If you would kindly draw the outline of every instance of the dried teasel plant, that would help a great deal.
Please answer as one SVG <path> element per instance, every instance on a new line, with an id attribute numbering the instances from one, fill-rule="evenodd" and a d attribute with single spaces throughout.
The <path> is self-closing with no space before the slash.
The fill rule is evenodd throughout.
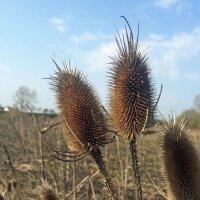
<path id="1" fill-rule="evenodd" d="M 58 106 L 62 117 L 64 121 L 64 125 L 67 142 L 72 151 L 70 155 L 66 152 L 62 152 L 58 150 L 54 151 L 57 153 L 57 158 L 64 161 L 72 161 L 81 159 L 88 154 L 90 154 L 96 162 L 105 181 L 110 194 L 113 200 L 117 198 L 107 171 L 101 155 L 100 147 L 112 141 L 109 138 L 108 140 L 106 119 L 104 115 L 103 109 L 100 102 L 98 97 L 95 92 L 91 84 L 88 83 L 86 79 L 80 71 L 71 69 L 70 63 L 68 67 L 65 61 L 63 64 L 65 66 L 62 70 L 54 60 L 57 70 L 54 75 L 55 76 L 50 77 L 51 82 L 50 83 L 54 91 Z"/>
<path id="2" fill-rule="evenodd" d="M 166 181 L 168 185 L 169 197 L 170 200 L 200 200 L 200 159 L 197 150 L 190 137 L 189 131 L 187 128 L 187 122 L 183 119 L 178 119 L 174 116 L 170 117 L 168 121 L 166 120 L 162 127 L 163 134 L 161 139 L 161 143 L 163 151 L 163 158 L 165 170 L 165 175 Z"/>
<path id="3" fill-rule="evenodd" d="M 136 182 L 137 192 L 138 199 L 142 200 L 142 190 L 140 181 L 140 177 L 138 164 L 136 144 L 136 137 L 145 130 L 145 128 L 152 126 L 153 122 L 154 114 L 157 103 L 154 99 L 154 86 L 152 82 L 151 70 L 147 63 L 146 55 L 143 55 L 138 49 L 139 26 L 138 29 L 138 33 L 136 41 L 134 41 L 133 34 L 132 30 L 126 18 L 122 16 L 125 20 L 128 26 L 128 30 L 125 26 L 125 34 L 120 35 L 119 32 L 116 37 L 116 41 L 118 49 L 117 56 L 111 57 L 112 61 L 109 73 L 109 81 L 110 95 L 109 93 L 110 101 L 110 115 L 113 121 L 114 125 L 120 133 L 128 138 L 132 161 L 133 164 L 134 176 Z"/>
<path id="4" fill-rule="evenodd" d="M 56 194 L 51 187 L 46 181 L 43 181 L 42 186 L 41 188 L 40 186 L 40 199 L 43 200 L 59 200 L 58 196 Z"/>
<path id="5" fill-rule="evenodd" d="M 0 200 L 7 200 L 6 196 L 4 195 L 6 194 L 0 193 Z"/>

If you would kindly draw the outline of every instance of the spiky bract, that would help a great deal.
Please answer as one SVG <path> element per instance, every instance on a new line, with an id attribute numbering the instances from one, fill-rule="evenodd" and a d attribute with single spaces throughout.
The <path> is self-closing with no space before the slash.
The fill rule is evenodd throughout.
<path id="1" fill-rule="evenodd" d="M 153 99 L 154 92 L 154 88 L 151 80 L 150 69 L 148 65 L 146 56 L 141 53 L 138 49 L 138 37 L 135 43 L 134 41 L 132 31 L 129 25 L 130 34 L 126 29 L 125 35 L 120 36 L 119 32 L 116 38 L 116 42 L 118 47 L 118 54 L 114 57 L 111 58 L 113 62 L 111 63 L 112 65 L 110 69 L 110 83 L 109 81 L 110 89 L 110 99 L 111 115 L 113 119 L 115 126 L 124 134 L 131 138 L 136 134 L 140 134 L 146 123 L 148 127 L 152 121 L 154 100 Z"/>
<path id="2" fill-rule="evenodd" d="M 0 193 L 0 200 L 6 200 L 6 199 L 5 195 Z"/>
<path id="3" fill-rule="evenodd" d="M 169 199 L 178 200 L 200 200 L 200 160 L 198 156 L 197 151 L 195 147 L 188 134 L 188 130 L 186 127 L 186 122 L 183 120 L 176 120 L 175 117 L 171 119 L 162 126 L 163 133 L 162 141 L 163 155 L 165 168 L 166 178 L 169 185 L 169 189 L 171 194 Z"/>
<path id="4" fill-rule="evenodd" d="M 56 194 L 53 190 L 49 183 L 46 181 L 42 181 L 42 187 L 39 187 L 40 191 L 39 189 L 40 195 L 40 199 L 43 200 L 59 200 L 58 196 Z"/>
<path id="5" fill-rule="evenodd" d="M 77 151 L 84 150 L 89 147 L 94 147 L 100 145 L 104 145 L 106 142 L 106 121 L 99 99 L 95 93 L 93 88 L 87 81 L 80 71 L 76 70 L 72 70 L 69 63 L 69 67 L 64 61 L 64 67 L 62 70 L 55 62 L 57 69 L 56 73 L 55 71 L 55 76 L 51 77 L 51 84 L 54 88 L 58 106 L 60 110 L 65 122 L 65 126 L 68 130 L 66 133 L 69 141 L 73 150 Z"/>

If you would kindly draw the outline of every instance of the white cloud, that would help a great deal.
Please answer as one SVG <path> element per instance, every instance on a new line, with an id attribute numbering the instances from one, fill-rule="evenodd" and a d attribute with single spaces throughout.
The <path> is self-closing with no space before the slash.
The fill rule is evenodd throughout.
<path id="1" fill-rule="evenodd" d="M 170 37 L 167 37 L 163 35 L 153 34 L 155 33 L 150 34 L 146 40 L 139 41 L 139 49 L 149 57 L 149 63 L 152 69 L 155 76 L 164 77 L 170 79 L 178 79 L 180 78 L 192 80 L 200 80 L 198 74 L 195 74 L 191 66 L 186 66 L 186 63 L 190 63 L 191 61 L 194 63 L 199 60 L 200 50 L 200 27 L 196 27 L 190 32 L 180 32 L 175 34 Z M 95 48 L 89 51 L 82 51 L 78 53 L 80 60 L 81 64 L 83 64 L 90 70 L 104 70 L 112 60 L 108 57 L 116 55 L 116 44 L 114 40 L 109 40 L 109 42 L 102 43 Z"/>
<path id="2" fill-rule="evenodd" d="M 161 36 L 153 37 L 149 37 L 149 39 L 140 42 L 140 46 L 143 50 L 149 46 L 150 46 L 150 49 L 148 50 L 149 58 L 150 63 L 152 67 L 157 75 L 161 75 L 169 78 L 176 79 L 181 77 L 182 76 L 185 78 L 190 78 L 188 77 L 195 79 L 193 73 L 189 72 L 190 75 L 184 75 L 183 72 L 184 71 L 182 67 L 184 67 L 186 61 L 198 59 L 198 57 L 200 54 L 200 27 L 196 27 L 192 32 L 181 32 L 176 34 L 169 38 L 168 38 Z M 190 68 L 190 66 L 187 67 Z"/>
<path id="3" fill-rule="evenodd" d="M 79 35 L 72 35 L 71 37 L 71 41 L 77 43 L 81 43 L 93 41 L 97 41 L 98 39 L 102 39 L 104 40 L 113 38 L 113 35 L 110 35 L 106 34 L 99 32 L 101 33 L 94 34 L 90 32 L 86 32 L 84 33 L 83 33 Z"/>
<path id="4" fill-rule="evenodd" d="M 155 0 L 154 4 L 156 4 L 154 5 L 162 8 L 168 8 L 178 3 L 180 1 L 178 0 Z"/>
<path id="5" fill-rule="evenodd" d="M 153 5 L 157 7 L 164 8 L 162 9 L 167 9 L 173 7 L 175 7 L 175 10 L 177 14 L 178 14 L 185 10 L 186 9 L 190 9 L 191 7 L 191 3 L 187 0 L 154 0 L 154 1 Z"/>
<path id="6" fill-rule="evenodd" d="M 109 56 L 113 56 L 116 52 L 116 46 L 115 42 L 111 41 L 113 42 L 105 43 L 104 43 L 94 49 L 94 50 L 82 53 L 81 60 L 87 67 L 90 70 L 100 70 L 105 69 L 108 65 L 109 62 L 111 62 L 111 60 L 109 57 Z"/>
<path id="7" fill-rule="evenodd" d="M 78 36 L 79 35 L 74 35 L 71 37 L 71 41 L 75 42 L 76 43 L 87 42 L 91 41 L 95 41 L 97 38 L 97 36 L 89 32 L 86 32 L 82 34 Z"/>
<path id="8" fill-rule="evenodd" d="M 49 21 L 54 27 L 55 25 L 56 30 L 59 32 L 65 32 L 66 30 L 66 24 L 64 19 L 56 17 L 52 17 Z"/>

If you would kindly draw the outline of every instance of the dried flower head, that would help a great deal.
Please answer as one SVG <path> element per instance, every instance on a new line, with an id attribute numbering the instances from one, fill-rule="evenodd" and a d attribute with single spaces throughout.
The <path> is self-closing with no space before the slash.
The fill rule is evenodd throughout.
<path id="1" fill-rule="evenodd" d="M 51 84 L 53 87 L 57 101 L 58 106 L 64 119 L 66 131 L 66 137 L 70 145 L 74 151 L 80 154 L 74 157 L 72 154 L 71 158 L 78 158 L 76 160 L 82 159 L 82 155 L 89 153 L 91 155 L 98 166 L 108 189 L 109 193 L 113 200 L 117 199 L 116 195 L 114 190 L 103 160 L 99 147 L 109 142 L 107 139 L 107 128 L 106 119 L 103 113 L 103 108 L 100 103 L 99 99 L 95 93 L 93 87 L 89 84 L 84 76 L 77 70 L 73 70 L 64 63 L 64 70 L 60 69 L 58 65 L 55 63 L 57 67 L 57 71 L 55 72 L 55 76 L 51 77 Z"/>
<path id="2" fill-rule="evenodd" d="M 1 193 L 0 194 L 0 200 L 6 200 L 7 199 L 5 195 L 6 194 Z"/>
<path id="3" fill-rule="evenodd" d="M 93 88 L 87 81 L 80 71 L 70 69 L 70 63 L 68 67 L 64 61 L 64 67 L 62 70 L 55 62 L 57 69 L 54 76 L 51 77 L 51 84 L 53 87 L 57 101 L 58 106 L 60 110 L 62 117 L 64 118 L 66 131 L 66 136 L 69 141 L 70 145 L 72 149 L 79 152 L 88 148 L 92 148 L 96 146 L 103 145 L 106 143 L 106 121 L 101 104 Z"/>
<path id="4" fill-rule="evenodd" d="M 42 188 L 41 186 L 40 191 L 41 195 L 40 193 L 40 199 L 43 200 L 59 200 L 59 199 L 55 193 L 52 189 L 50 185 L 46 182 L 44 181 L 42 184 Z"/>
<path id="5" fill-rule="evenodd" d="M 133 138 L 135 134 L 140 134 L 146 126 L 150 126 L 154 110 L 154 88 L 151 79 L 152 79 L 150 74 L 151 70 L 147 63 L 147 58 L 138 49 L 138 36 L 136 41 L 134 41 L 132 32 L 131 28 L 127 22 L 129 28 L 129 32 L 125 27 L 125 35 L 120 36 L 119 32 L 116 38 L 116 42 L 118 47 L 118 54 L 114 57 L 111 58 L 113 62 L 111 64 L 110 73 L 109 71 L 110 77 L 109 85 L 110 87 L 110 101 L 111 115 L 113 119 L 115 127 L 117 127 L 123 134 L 128 135 L 129 139 Z"/>
<path id="6" fill-rule="evenodd" d="M 164 162 L 166 177 L 169 187 L 170 199 L 179 200 L 195 200 L 200 199 L 200 160 L 195 147 L 189 136 L 189 131 L 186 126 L 186 121 L 184 120 L 177 119 L 174 117 L 167 122 L 162 126 L 163 133 L 162 142 L 163 154 Z"/>

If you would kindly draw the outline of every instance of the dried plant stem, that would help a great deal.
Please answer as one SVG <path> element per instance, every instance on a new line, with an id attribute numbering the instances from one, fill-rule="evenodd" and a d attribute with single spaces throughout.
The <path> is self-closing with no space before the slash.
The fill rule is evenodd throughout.
<path id="1" fill-rule="evenodd" d="M 24 149 L 23 148 L 25 154 L 26 152 L 24 138 L 24 117 L 22 112 L 20 112 L 21 114 L 21 118 L 20 116 L 21 120 L 21 130 L 20 134 L 21 132 L 21 137 Z"/>
<path id="2" fill-rule="evenodd" d="M 128 149 L 126 149 L 126 154 L 125 165 L 124 180 L 124 186 L 125 196 L 127 196 L 127 190 L 128 176 L 128 172 L 129 158 Z"/>
<path id="3" fill-rule="evenodd" d="M 39 140 L 40 150 L 41 161 L 41 165 L 42 177 L 44 181 L 45 179 L 45 173 L 44 158 L 43 146 L 42 137 L 40 133 L 39 134 L 39 138 L 40 142 Z"/>
<path id="4" fill-rule="evenodd" d="M 75 189 L 78 190 L 85 185 L 85 183 L 92 179 L 94 177 L 99 173 L 99 170 L 95 172 L 95 173 L 90 176 L 86 176 L 81 182 L 77 184 L 75 188 L 72 189 L 74 190 L 72 190 L 67 194 L 66 194 L 64 199 L 68 199 L 69 196 L 73 193 Z"/>
<path id="5" fill-rule="evenodd" d="M 122 164 L 122 159 L 121 158 L 119 145 L 119 141 L 117 141 L 116 144 L 117 149 L 118 161 L 120 166 L 121 180 L 122 184 L 124 181 L 124 176 L 123 172 L 124 172 Z"/>
<path id="6" fill-rule="evenodd" d="M 12 161 L 8 150 L 6 146 L 3 146 L 5 153 L 7 156 L 8 162 L 14 176 L 17 181 L 16 169 L 15 169 Z"/>
<path id="7" fill-rule="evenodd" d="M 30 111 L 34 119 L 37 126 L 38 132 L 39 141 L 39 145 L 41 160 L 41 165 L 42 177 L 44 181 L 45 179 L 45 172 L 44 159 L 43 146 L 42 137 L 41 128 L 38 120 L 35 116 L 32 109 L 27 105 L 26 105 L 27 107 Z"/>
<path id="8" fill-rule="evenodd" d="M 136 138 L 134 137 L 129 143 L 129 147 L 131 156 L 132 164 L 133 172 L 135 180 L 136 187 L 137 191 L 137 198 L 138 200 L 142 200 L 143 199 L 142 194 L 142 189 L 141 185 L 140 176 L 139 168 L 138 164 L 137 151 Z"/>
<path id="9" fill-rule="evenodd" d="M 91 179 L 89 179 L 90 184 L 91 186 L 92 192 L 93 200 L 96 200 L 96 197 L 94 189 L 93 184 Z"/>
<path id="10" fill-rule="evenodd" d="M 76 190 L 76 162 L 74 159 L 73 166 L 73 180 L 74 194 L 73 199 L 76 200 L 77 199 Z"/>
<path id="11" fill-rule="evenodd" d="M 100 148 L 95 148 L 97 149 L 92 149 L 90 153 L 93 158 L 98 166 L 98 167 L 108 189 L 110 196 L 111 200 L 116 200 L 118 199 L 113 187 L 112 182 L 111 184 L 111 180 L 109 176 L 102 157 L 101 152 L 99 149 Z"/>

